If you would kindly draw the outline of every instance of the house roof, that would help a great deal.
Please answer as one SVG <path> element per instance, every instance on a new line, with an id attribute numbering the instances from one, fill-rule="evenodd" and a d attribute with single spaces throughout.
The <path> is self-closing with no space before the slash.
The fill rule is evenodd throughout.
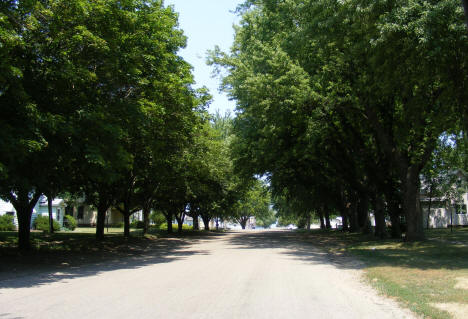
<path id="1" fill-rule="evenodd" d="M 64 200 L 60 198 L 54 198 L 52 202 L 52 206 L 61 206 L 64 202 Z M 48 206 L 47 197 L 43 196 L 45 197 L 41 197 L 39 204 L 41 206 Z"/>

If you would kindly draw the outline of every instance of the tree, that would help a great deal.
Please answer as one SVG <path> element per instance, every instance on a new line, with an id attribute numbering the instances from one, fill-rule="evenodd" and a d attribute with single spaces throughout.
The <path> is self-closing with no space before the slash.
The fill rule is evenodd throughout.
<path id="1" fill-rule="evenodd" d="M 368 214 L 366 198 L 374 194 L 376 206 L 384 192 L 388 202 L 398 201 L 408 222 L 406 240 L 422 239 L 422 220 L 419 207 L 419 173 L 429 158 L 440 134 L 456 125 L 460 114 L 466 114 L 466 90 L 461 90 L 466 81 L 466 36 L 458 2 L 454 1 L 346 1 L 266 1 L 246 1 L 240 10 L 242 18 L 230 55 L 217 51 L 213 53 L 211 62 L 226 68 L 229 74 L 223 79 L 223 86 L 237 102 L 238 119 L 236 123 L 238 166 L 247 167 L 251 174 L 267 175 L 274 179 L 275 175 L 293 173 L 301 176 L 304 165 L 296 165 L 299 159 L 312 165 L 320 161 L 320 153 L 329 154 L 332 179 L 345 180 L 349 190 L 348 194 L 357 209 L 350 217 L 352 228 L 368 229 Z M 319 143 L 317 136 L 330 136 L 326 145 Z M 382 209 L 378 209 L 380 229 L 384 227 Z M 351 152 L 364 152 L 365 156 L 358 158 Z M 392 223 L 399 219 L 392 217 Z"/>
<path id="2" fill-rule="evenodd" d="M 259 180 L 255 180 L 250 182 L 246 188 L 244 193 L 238 200 L 235 206 L 232 217 L 241 225 L 242 229 L 246 229 L 246 224 L 250 217 L 254 216 L 258 220 L 268 220 L 271 212 L 270 207 L 270 196 L 268 191 L 263 183 Z"/>

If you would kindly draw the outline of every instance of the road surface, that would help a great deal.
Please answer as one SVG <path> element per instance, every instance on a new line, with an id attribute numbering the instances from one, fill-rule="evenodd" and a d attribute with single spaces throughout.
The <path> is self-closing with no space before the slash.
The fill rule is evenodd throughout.
<path id="1" fill-rule="evenodd" d="M 409 312 L 398 307 L 395 302 L 382 297 L 361 282 L 361 271 L 358 263 L 334 259 L 313 246 L 300 240 L 294 232 L 284 231 L 254 232 L 235 232 L 217 236 L 183 239 L 162 239 L 141 253 L 93 262 L 71 265 L 64 263 L 63 267 L 48 271 L 41 269 L 13 278 L 0 280 L 0 319 L 17 318 L 139 318 L 347 318 L 379 318 L 413 318 Z"/>

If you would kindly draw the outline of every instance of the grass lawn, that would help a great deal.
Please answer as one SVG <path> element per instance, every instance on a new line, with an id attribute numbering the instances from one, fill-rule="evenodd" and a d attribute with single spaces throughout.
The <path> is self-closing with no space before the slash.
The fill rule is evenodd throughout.
<path id="1" fill-rule="evenodd" d="M 430 230 L 426 232 L 427 240 L 414 243 L 407 243 L 395 240 L 377 240 L 371 236 L 344 233 L 331 231 L 331 232 L 312 231 L 304 234 L 307 239 L 335 254 L 349 254 L 356 257 L 364 263 L 367 280 L 382 293 L 395 298 L 411 310 L 428 318 L 468 318 L 468 228 L 457 228 L 451 233 L 449 229 Z"/>
<path id="2" fill-rule="evenodd" d="M 139 245 L 155 239 L 165 237 L 180 236 L 177 232 L 177 225 L 173 225 L 173 235 L 167 235 L 167 228 L 164 224 L 159 230 L 150 226 L 149 233 L 143 237 L 142 233 L 142 229 L 130 229 L 130 239 L 123 236 L 124 228 L 109 227 L 104 229 L 104 240 L 99 242 L 95 240 L 96 227 L 78 227 L 73 231 L 60 231 L 56 232 L 52 235 L 41 231 L 31 231 L 31 237 L 32 253 L 41 252 L 50 252 L 54 251 L 61 252 L 72 252 L 95 251 L 105 250 L 106 251 L 112 251 L 116 249 L 124 249 L 130 245 Z M 0 256 L 5 255 L 19 254 L 17 249 L 18 235 L 16 231 L 10 232 L 0 232 Z M 184 225 L 182 237 L 192 236 L 207 235 L 214 232 L 193 231 L 192 227 Z"/>

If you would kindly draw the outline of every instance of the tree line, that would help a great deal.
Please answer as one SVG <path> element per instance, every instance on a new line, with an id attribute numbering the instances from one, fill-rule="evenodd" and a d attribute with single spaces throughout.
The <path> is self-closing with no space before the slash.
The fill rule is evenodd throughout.
<path id="1" fill-rule="evenodd" d="M 372 232 L 368 213 L 371 206 L 375 216 L 375 236 L 401 238 L 403 222 L 406 229 L 406 240 L 418 240 L 424 237 L 420 200 L 421 174 L 433 157 L 443 135 L 454 137 L 451 148 L 463 147 L 465 160 L 468 122 L 468 35 L 462 3 L 458 0 L 437 1 L 433 0 L 286 0 L 247 0 L 236 9 L 242 18 L 230 52 L 212 51 L 209 61 L 223 73 L 222 87 L 237 101 L 237 115 L 234 125 L 233 157 L 236 167 L 246 175 L 267 176 L 278 208 L 281 214 L 292 214 L 308 220 L 314 212 L 321 218 L 323 228 L 329 228 L 329 213 L 341 214 L 344 230 Z M 392 229 L 387 229 L 387 217 Z"/>
<path id="2" fill-rule="evenodd" d="M 50 198 L 65 194 L 81 196 L 97 210 L 96 238 L 103 239 L 106 213 L 111 206 L 117 208 L 124 217 L 124 235 L 129 236 L 130 216 L 138 210 L 143 210 L 145 233 L 148 229 L 150 211 L 156 210 L 165 214 L 170 232 L 174 218 L 182 226 L 185 215 L 190 214 L 196 221 L 200 215 L 206 224 L 215 216 L 232 216 L 238 213 L 240 204 L 251 190 L 262 186 L 255 179 L 244 179 L 234 173 L 229 155 L 230 133 L 225 135 L 228 124 L 221 125 L 222 117 L 213 117 L 205 111 L 211 99 L 206 89 L 194 89 L 191 66 L 176 53 L 186 45 L 186 38 L 178 27 L 177 14 L 161 1 L 128 0 L 124 1 L 90 0 L 41 0 L 23 1 L 9 0 L 0 2 L 0 135 L 0 197 L 11 202 L 17 212 L 19 228 L 19 248 L 28 250 L 32 212 L 41 194 Z"/>

